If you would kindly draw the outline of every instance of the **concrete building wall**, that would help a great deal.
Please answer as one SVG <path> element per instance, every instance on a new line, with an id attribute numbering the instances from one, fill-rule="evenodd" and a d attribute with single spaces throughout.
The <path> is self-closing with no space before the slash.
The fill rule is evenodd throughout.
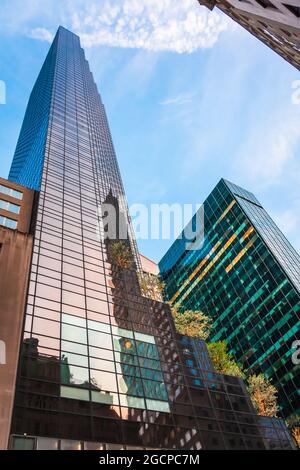
<path id="1" fill-rule="evenodd" d="M 212 10 L 215 6 L 217 7 L 275 51 L 299 70 L 300 70 L 300 4 L 299 0 L 198 0 L 200 4 L 205 6 Z"/>
<path id="2" fill-rule="evenodd" d="M 24 307 L 27 288 L 28 275 L 32 248 L 32 236 L 30 235 L 6 228 L 0 227 L 0 342 L 1 346 L 0 365 L 0 449 L 7 448 L 11 419 L 14 396 L 19 350 L 24 314 Z"/>
<path id="3" fill-rule="evenodd" d="M 33 203 L 34 195 L 34 191 L 24 187 L 16 183 L 10 181 L 0 177 L 0 200 L 11 203 L 15 205 L 20 206 L 20 210 L 19 214 L 0 208 L 0 216 L 7 217 L 17 222 L 17 231 L 24 233 L 28 233 L 30 230 L 31 215 Z M 22 199 L 18 199 L 18 198 L 6 193 L 1 190 L 1 187 L 11 189 L 22 193 Z"/>

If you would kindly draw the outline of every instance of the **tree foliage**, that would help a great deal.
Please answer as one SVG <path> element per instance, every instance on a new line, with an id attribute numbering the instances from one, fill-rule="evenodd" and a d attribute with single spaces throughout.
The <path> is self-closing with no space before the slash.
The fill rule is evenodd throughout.
<path id="1" fill-rule="evenodd" d="M 293 415 L 287 419 L 286 422 L 287 425 L 299 449 L 300 447 L 300 416 L 298 415 Z"/>
<path id="2" fill-rule="evenodd" d="M 129 247 L 122 241 L 117 241 L 112 244 L 110 248 L 110 252 L 113 263 L 114 263 L 118 266 L 125 269 L 131 269 L 133 265 L 133 256 L 131 251 Z"/>
<path id="3" fill-rule="evenodd" d="M 291 431 L 292 435 L 299 449 L 300 449 L 300 425 L 296 427 L 294 427 Z"/>
<path id="4" fill-rule="evenodd" d="M 157 301 L 162 301 L 163 297 L 162 293 L 165 285 L 162 281 L 159 276 L 148 273 L 147 273 L 141 272 L 143 273 L 138 273 L 138 276 L 142 295 L 150 298 Z"/>
<path id="5" fill-rule="evenodd" d="M 220 373 L 229 375 L 238 376 L 244 378 L 245 374 L 242 367 L 234 360 L 233 356 L 229 353 L 227 349 L 227 345 L 225 341 L 217 341 L 219 342 L 211 343 L 207 344 L 208 350 L 214 367 L 216 371 Z"/>
<path id="6" fill-rule="evenodd" d="M 277 398 L 277 392 L 276 388 L 272 385 L 271 381 L 262 374 L 252 375 L 248 378 L 248 389 L 250 396 L 258 414 L 263 416 L 276 417 L 278 411 Z"/>
<path id="7" fill-rule="evenodd" d="M 175 326 L 179 333 L 185 335 L 198 338 L 199 339 L 206 340 L 210 333 L 212 322 L 210 318 L 201 311 L 196 311 L 188 310 L 181 312 L 173 307 L 172 310 Z"/>

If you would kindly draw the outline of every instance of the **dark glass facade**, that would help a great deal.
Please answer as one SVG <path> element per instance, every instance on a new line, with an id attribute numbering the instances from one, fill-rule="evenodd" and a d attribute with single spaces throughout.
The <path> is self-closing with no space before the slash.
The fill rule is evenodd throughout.
<path id="1" fill-rule="evenodd" d="M 210 448 L 288 448 L 292 446 L 289 436 L 281 422 L 261 424 L 240 379 L 215 374 L 213 370 L 203 370 L 210 365 L 204 345 L 195 343 L 176 334 L 169 306 L 142 296 L 135 267 L 139 269 L 139 261 L 127 211 L 121 179 L 104 109 L 78 37 L 63 28 L 59 28 L 28 105 L 25 119 L 28 129 L 22 129 L 11 171 L 11 177 L 39 189 L 39 199 L 36 206 L 34 240 L 17 385 L 12 423 L 10 444 L 12 448 L 62 449 L 165 448 L 191 449 Z M 109 243 L 104 234 L 101 206 L 110 199 L 126 221 L 127 242 L 137 265 L 130 270 L 119 269 L 111 260 Z M 26 118 L 33 113 L 47 114 L 46 132 L 39 130 L 40 123 Z M 50 100 L 40 98 L 38 91 L 44 82 L 43 73 L 48 74 L 47 85 L 51 91 Z M 28 135 L 29 145 L 20 151 L 20 141 L 25 142 Z"/>
<path id="2" fill-rule="evenodd" d="M 267 377 L 271 378 L 279 393 L 280 412 L 283 417 L 300 411 L 300 366 L 292 363 L 293 341 L 299 339 L 300 313 L 300 258 L 253 194 L 225 180 L 221 180 L 204 203 L 204 234 L 203 243 L 199 250 L 187 250 L 184 235 L 174 242 L 159 264 L 162 277 L 166 284 L 165 298 L 175 305 L 185 309 L 201 310 L 214 319 L 211 341 L 226 340 L 237 360 L 242 362 L 247 369 L 255 373 L 263 372 Z"/>

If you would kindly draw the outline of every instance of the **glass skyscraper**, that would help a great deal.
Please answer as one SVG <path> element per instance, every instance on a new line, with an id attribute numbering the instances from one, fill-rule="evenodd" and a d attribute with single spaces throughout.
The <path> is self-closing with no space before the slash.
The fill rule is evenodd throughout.
<path id="1" fill-rule="evenodd" d="M 198 250 L 188 250 L 184 234 L 176 240 L 159 263 L 161 274 L 166 284 L 165 298 L 178 307 L 184 309 L 201 310 L 213 319 L 213 330 L 210 341 L 226 340 L 232 353 L 250 372 L 257 373 L 262 372 L 272 380 L 278 391 L 281 416 L 287 416 L 300 411 L 300 366 L 292 362 L 293 342 L 299 338 L 300 316 L 300 257 L 290 244 L 253 194 L 238 186 L 222 179 L 204 202 L 204 234 L 203 241 Z"/>
<path id="2" fill-rule="evenodd" d="M 266 448 L 290 448 L 292 444 L 283 422 L 267 420 L 263 423 L 255 413 L 244 384 L 239 378 L 216 374 L 211 367 L 204 344 L 176 334 L 169 305 L 142 296 L 138 280 L 139 258 L 124 198 L 124 192 L 104 108 L 77 36 L 60 26 L 30 98 L 10 173 L 10 180 L 36 190 L 32 220 L 33 248 L 20 351 L 20 356 L 9 446 L 14 449 L 79 449 L 170 448 L 182 449 L 221 448 L 261 449 Z M 135 261 L 131 269 L 121 269 L 111 256 L 112 240 L 104 236 L 105 230 L 101 206 L 109 201 L 126 222 L 125 244 Z"/>

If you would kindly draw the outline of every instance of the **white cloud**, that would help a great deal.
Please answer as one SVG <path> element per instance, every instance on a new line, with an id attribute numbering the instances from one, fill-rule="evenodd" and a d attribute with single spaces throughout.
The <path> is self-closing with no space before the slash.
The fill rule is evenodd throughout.
<path id="1" fill-rule="evenodd" d="M 29 31 L 29 36 L 33 38 L 51 43 L 53 39 L 54 35 L 48 30 L 45 28 L 34 28 Z"/>
<path id="2" fill-rule="evenodd" d="M 263 185 L 264 187 L 278 183 L 286 178 L 287 173 L 291 177 L 300 171 L 299 164 L 296 158 L 300 140 L 299 113 L 293 110 L 292 107 L 283 107 L 277 109 L 273 116 L 264 124 L 260 123 L 261 127 L 257 126 L 253 128 L 243 146 L 239 151 L 243 155 L 242 162 L 240 169 L 246 172 L 249 179 L 256 183 L 259 186 Z"/>
<path id="3" fill-rule="evenodd" d="M 196 0 L 109 0 L 98 2 L 94 0 L 67 0 L 58 3 L 52 0 L 45 0 L 45 4 L 34 0 L 25 0 L 25 5 L 30 4 L 30 14 L 25 14 L 23 22 L 22 15 L 14 23 L 14 29 L 19 31 L 23 29 L 31 37 L 49 42 L 59 23 L 80 35 L 84 48 L 100 45 L 104 45 L 112 47 L 135 48 L 156 51 L 170 51 L 180 53 L 191 53 L 200 49 L 212 47 L 217 41 L 221 32 L 234 27 L 232 22 L 223 14 L 217 11 L 210 12 L 207 8 L 200 6 Z"/>
<path id="4" fill-rule="evenodd" d="M 116 5 L 110 1 L 101 6 L 94 3 L 88 5 L 84 13 L 74 13 L 72 18 L 71 27 L 81 36 L 83 45 L 87 47 L 97 45 L 104 45 L 120 47 L 139 48 L 156 51 L 173 51 L 179 53 L 190 53 L 202 48 L 212 47 L 218 39 L 220 33 L 227 29 L 229 23 L 226 17 L 216 12 L 211 12 L 199 6 L 195 0 L 183 0 L 176 2 L 169 0 L 122 0 Z"/>
<path id="5" fill-rule="evenodd" d="M 192 102 L 192 97 L 196 94 L 194 93 L 183 93 L 185 94 L 180 94 L 174 97 L 166 99 L 160 102 L 159 104 L 164 106 L 173 105 L 181 105 Z"/>

